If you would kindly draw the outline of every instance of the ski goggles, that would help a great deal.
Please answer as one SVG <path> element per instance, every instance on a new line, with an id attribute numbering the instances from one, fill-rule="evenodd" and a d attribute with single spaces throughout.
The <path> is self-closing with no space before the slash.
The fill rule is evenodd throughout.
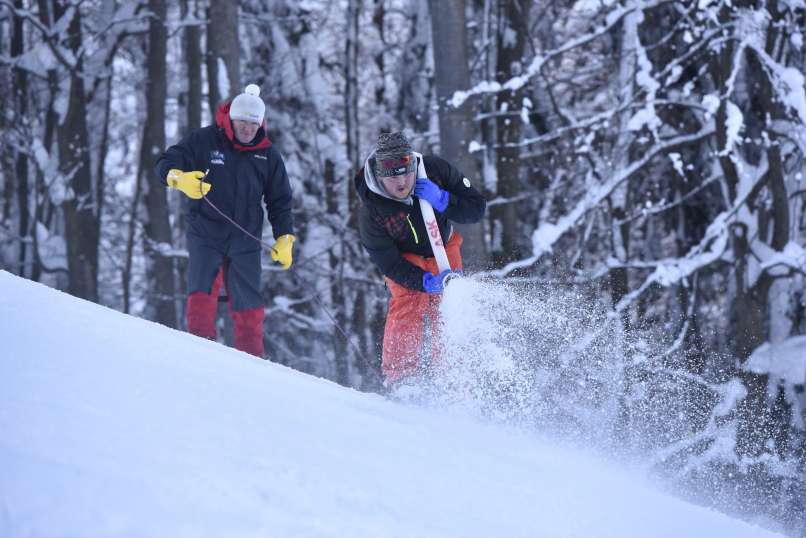
<path id="1" fill-rule="evenodd" d="M 411 154 L 407 154 L 400 157 L 393 158 L 379 159 L 376 160 L 376 172 L 379 177 L 390 177 L 403 175 L 416 170 L 417 164 L 415 157 Z"/>

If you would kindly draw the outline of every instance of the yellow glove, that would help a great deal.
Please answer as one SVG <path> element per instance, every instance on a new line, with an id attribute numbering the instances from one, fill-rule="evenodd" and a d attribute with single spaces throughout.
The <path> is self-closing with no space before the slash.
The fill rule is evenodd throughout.
<path id="1" fill-rule="evenodd" d="M 290 268 L 292 264 L 292 249 L 293 243 L 297 238 L 291 234 L 286 234 L 279 237 L 272 248 L 270 253 L 273 260 L 280 263 L 285 271 Z"/>
<path id="2" fill-rule="evenodd" d="M 192 199 L 200 199 L 210 191 L 211 184 L 200 180 L 206 176 L 205 172 L 197 171 L 184 172 L 181 170 L 175 169 L 171 169 L 166 177 L 167 185 L 172 188 L 176 188 Z"/>

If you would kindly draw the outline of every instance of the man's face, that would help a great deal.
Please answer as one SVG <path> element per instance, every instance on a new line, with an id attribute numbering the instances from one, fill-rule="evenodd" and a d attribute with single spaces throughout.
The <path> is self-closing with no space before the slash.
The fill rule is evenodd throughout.
<path id="1" fill-rule="evenodd" d="M 233 131 L 238 142 L 245 144 L 250 143 L 255 137 L 260 126 L 259 124 L 242 120 L 232 120 Z"/>
<path id="2" fill-rule="evenodd" d="M 385 189 L 391 196 L 399 200 L 404 200 L 410 195 L 413 189 L 415 181 L 416 171 L 412 171 L 405 174 L 387 177 L 382 177 L 382 182 Z"/>

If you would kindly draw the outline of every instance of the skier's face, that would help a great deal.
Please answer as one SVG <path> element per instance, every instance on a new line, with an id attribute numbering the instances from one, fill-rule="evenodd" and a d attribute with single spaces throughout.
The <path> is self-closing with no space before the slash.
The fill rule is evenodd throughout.
<path id="1" fill-rule="evenodd" d="M 404 200 L 411 194 L 415 181 L 416 170 L 404 174 L 382 178 L 383 185 L 386 191 L 393 197 L 399 200 Z"/>
<path id="2" fill-rule="evenodd" d="M 250 143 L 255 137 L 260 126 L 259 124 L 242 120 L 232 120 L 233 131 L 238 142 L 245 144 Z"/>

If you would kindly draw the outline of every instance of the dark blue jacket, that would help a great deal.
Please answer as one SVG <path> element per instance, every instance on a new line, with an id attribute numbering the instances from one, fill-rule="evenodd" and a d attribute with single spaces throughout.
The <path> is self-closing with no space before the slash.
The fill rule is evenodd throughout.
<path id="1" fill-rule="evenodd" d="M 213 186 L 206 197 L 219 209 L 252 234 L 261 237 L 264 216 L 260 201 L 265 203 L 267 215 L 275 238 L 293 232 L 292 207 L 292 193 L 282 158 L 269 141 L 262 126 L 258 132 L 257 143 L 250 146 L 239 145 L 234 137 L 229 119 L 229 104 L 224 104 L 217 112 L 217 124 L 195 130 L 177 144 L 168 148 L 157 162 L 156 173 L 160 188 L 164 188 L 166 175 L 170 169 L 210 171 L 205 180 Z M 222 243 L 233 242 L 258 251 L 261 246 L 230 224 L 202 199 L 189 201 L 189 232 Z"/>

